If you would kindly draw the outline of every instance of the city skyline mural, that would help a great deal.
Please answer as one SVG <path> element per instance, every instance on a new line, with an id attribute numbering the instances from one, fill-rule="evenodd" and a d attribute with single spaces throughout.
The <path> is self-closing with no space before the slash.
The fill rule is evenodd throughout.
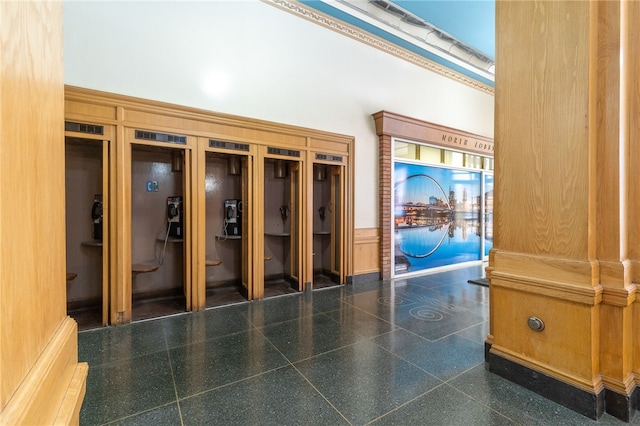
<path id="1" fill-rule="evenodd" d="M 464 262 L 481 260 L 482 227 L 481 212 L 484 199 L 481 195 L 482 172 L 458 170 L 432 166 L 396 162 L 394 166 L 394 225 L 395 273 L 400 274 Z"/>

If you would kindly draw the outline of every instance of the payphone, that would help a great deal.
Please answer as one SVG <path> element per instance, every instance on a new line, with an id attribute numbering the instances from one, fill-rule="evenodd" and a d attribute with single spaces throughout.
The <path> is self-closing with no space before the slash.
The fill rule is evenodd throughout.
<path id="1" fill-rule="evenodd" d="M 103 215 L 102 194 L 95 194 L 94 197 L 93 203 L 91 211 L 91 215 L 93 223 L 93 227 L 92 234 L 94 240 L 98 241 L 102 241 L 103 225 Z"/>
<path id="2" fill-rule="evenodd" d="M 167 232 L 170 237 L 183 238 L 183 203 L 182 196 L 173 196 L 167 198 L 167 212 L 168 228 Z"/>
<path id="3" fill-rule="evenodd" d="M 237 199 L 228 199 L 224 201 L 224 234 L 228 236 L 241 236 L 242 208 L 242 201 Z"/>

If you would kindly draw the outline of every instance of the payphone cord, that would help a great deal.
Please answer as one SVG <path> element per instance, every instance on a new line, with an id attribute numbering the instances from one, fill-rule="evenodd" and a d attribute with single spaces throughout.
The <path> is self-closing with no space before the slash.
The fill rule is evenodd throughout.
<path id="1" fill-rule="evenodd" d="M 166 248 L 169 236 L 171 225 L 170 227 L 170 223 L 168 223 L 167 230 L 164 240 L 163 248 L 159 261 L 159 265 L 162 265 L 166 250 Z"/>

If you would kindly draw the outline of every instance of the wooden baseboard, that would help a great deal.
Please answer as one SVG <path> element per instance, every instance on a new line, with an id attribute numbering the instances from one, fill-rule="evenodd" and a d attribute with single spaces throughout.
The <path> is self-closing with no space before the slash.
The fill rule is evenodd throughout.
<path id="1" fill-rule="evenodd" d="M 78 351 L 77 342 L 77 323 L 67 315 L 63 320 L 36 362 L 15 392 L 0 414 L 0 424 L 28 424 L 32 425 L 57 424 L 79 424 L 79 412 L 85 392 L 88 367 L 86 363 L 78 363 L 77 356 Z"/>

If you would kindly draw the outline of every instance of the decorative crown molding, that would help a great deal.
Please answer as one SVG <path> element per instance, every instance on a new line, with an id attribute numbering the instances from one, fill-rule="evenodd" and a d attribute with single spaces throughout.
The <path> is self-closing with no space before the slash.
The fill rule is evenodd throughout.
<path id="1" fill-rule="evenodd" d="M 420 56 L 406 49 L 399 47 L 358 28 L 352 26 L 321 13 L 314 10 L 309 9 L 302 4 L 293 1 L 283 0 L 262 0 L 263 2 L 274 6 L 334 31 L 366 44 L 435 73 L 439 74 L 476 89 L 495 96 L 495 91 L 493 87 L 489 86 Z"/>

